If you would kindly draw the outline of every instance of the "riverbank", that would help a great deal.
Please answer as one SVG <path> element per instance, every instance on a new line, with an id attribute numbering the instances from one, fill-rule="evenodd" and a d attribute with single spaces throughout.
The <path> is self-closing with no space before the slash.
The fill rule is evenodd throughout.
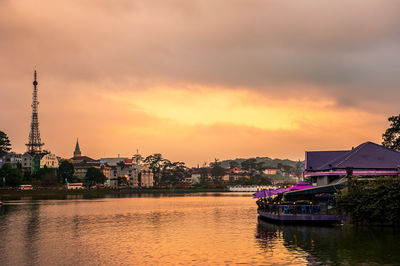
<path id="1" fill-rule="evenodd" d="M 100 197 L 108 195 L 115 195 L 138 194 L 145 194 L 149 193 L 156 194 L 168 194 L 191 193 L 214 192 L 230 192 L 225 189 L 221 188 L 171 188 L 173 189 L 165 188 L 144 188 L 140 189 L 82 189 L 76 190 L 54 189 L 28 190 L 4 189 L 0 189 L 0 199 L 6 200 L 9 199 L 14 199 L 22 197 L 26 197 L 53 198 L 58 198 L 70 195 L 80 195 L 90 197 Z"/>

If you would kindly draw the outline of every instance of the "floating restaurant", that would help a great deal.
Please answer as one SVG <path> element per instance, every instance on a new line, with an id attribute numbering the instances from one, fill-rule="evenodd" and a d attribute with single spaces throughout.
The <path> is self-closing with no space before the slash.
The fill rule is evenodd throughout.
<path id="1" fill-rule="evenodd" d="M 285 223 L 290 222 L 292 223 L 323 224 L 341 223 L 346 219 L 336 206 L 335 194 L 347 186 L 347 178 L 350 176 L 356 178 L 369 180 L 379 176 L 395 176 L 399 175 L 400 153 L 396 151 L 371 142 L 366 142 L 350 150 L 334 151 L 307 151 L 305 158 L 305 166 L 304 177 L 312 182 L 311 184 L 301 183 L 293 187 L 285 189 L 269 190 L 261 190 L 253 195 L 257 198 L 258 212 L 261 217 L 270 220 Z"/>

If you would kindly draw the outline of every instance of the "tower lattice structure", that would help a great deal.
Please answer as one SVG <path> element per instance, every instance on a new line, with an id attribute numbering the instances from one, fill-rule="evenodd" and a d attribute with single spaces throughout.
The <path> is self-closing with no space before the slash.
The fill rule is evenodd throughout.
<path id="1" fill-rule="evenodd" d="M 38 84 L 37 79 L 37 73 L 35 69 L 34 74 L 34 79 L 33 84 L 34 86 L 32 100 L 32 118 L 30 130 L 28 143 L 26 145 L 28 148 L 28 153 L 35 154 L 41 153 L 42 151 L 41 147 L 45 144 L 41 142 L 41 141 L 39 129 L 38 114 L 38 103 L 39 105 L 37 93 L 38 92 L 37 87 Z"/>

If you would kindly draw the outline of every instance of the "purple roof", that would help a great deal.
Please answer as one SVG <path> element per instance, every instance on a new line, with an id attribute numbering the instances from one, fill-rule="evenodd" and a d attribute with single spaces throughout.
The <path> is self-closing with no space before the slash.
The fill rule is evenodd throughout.
<path id="1" fill-rule="evenodd" d="M 252 194 L 255 196 L 252 198 L 262 198 L 266 196 L 265 190 L 263 189 L 259 191 L 258 191 Z"/>
<path id="2" fill-rule="evenodd" d="M 331 161 L 343 155 L 348 153 L 350 151 L 309 151 L 307 152 L 306 153 L 306 167 L 305 169 L 309 171 L 317 170 L 327 162 Z"/>
<path id="3" fill-rule="evenodd" d="M 400 152 L 399 152 L 371 142 L 366 142 L 351 150 L 347 151 L 337 151 L 315 152 L 306 152 L 306 171 L 321 171 L 333 169 L 345 169 L 350 167 L 356 169 L 396 169 L 400 164 Z"/>
<path id="4" fill-rule="evenodd" d="M 289 191 L 296 190 L 304 189 L 313 187 L 313 186 L 307 183 L 303 182 L 297 184 L 296 185 L 289 188 L 288 189 Z"/>

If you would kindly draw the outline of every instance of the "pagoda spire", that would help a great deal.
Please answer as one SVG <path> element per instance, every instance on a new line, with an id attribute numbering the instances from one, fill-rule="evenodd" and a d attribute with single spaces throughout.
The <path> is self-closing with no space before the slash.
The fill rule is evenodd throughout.
<path id="1" fill-rule="evenodd" d="M 77 139 L 76 145 L 74 153 L 74 157 L 78 157 L 81 156 L 81 153 L 79 145 L 78 138 Z"/>
<path id="2" fill-rule="evenodd" d="M 32 103 L 31 108 L 32 106 L 32 117 L 30 130 L 28 142 L 26 145 L 28 148 L 27 152 L 33 154 L 38 154 L 42 152 L 42 151 L 41 147 L 45 144 L 41 142 L 41 141 L 39 129 L 38 114 L 38 103 L 39 105 L 38 99 L 37 92 L 38 94 L 37 84 L 38 86 L 37 77 L 37 72 L 35 69 L 34 73 L 33 90 Z"/>

